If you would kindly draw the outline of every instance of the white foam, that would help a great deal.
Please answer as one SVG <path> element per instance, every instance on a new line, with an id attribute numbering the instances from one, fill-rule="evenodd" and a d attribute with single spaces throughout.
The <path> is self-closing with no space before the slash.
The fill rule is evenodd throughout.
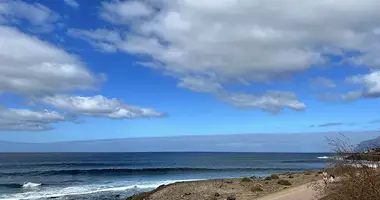
<path id="1" fill-rule="evenodd" d="M 44 191 L 32 192 L 19 193 L 8 197 L 0 196 L 0 200 L 26 200 L 46 198 L 55 198 L 67 196 L 80 195 L 91 194 L 103 192 L 115 192 L 120 191 L 154 189 L 163 184 L 168 184 L 176 182 L 180 182 L 200 180 L 201 179 L 191 179 L 189 180 L 174 180 L 158 181 L 132 185 L 124 186 L 110 187 L 106 185 L 92 185 L 76 186 L 61 188 L 48 189 Z"/>
<path id="2" fill-rule="evenodd" d="M 329 159 L 331 157 L 326 156 L 323 156 L 319 157 L 316 158 L 320 159 Z"/>
<path id="3" fill-rule="evenodd" d="M 37 187 L 41 185 L 41 183 L 39 183 L 27 182 L 23 184 L 22 187 L 25 188 L 30 188 Z"/>

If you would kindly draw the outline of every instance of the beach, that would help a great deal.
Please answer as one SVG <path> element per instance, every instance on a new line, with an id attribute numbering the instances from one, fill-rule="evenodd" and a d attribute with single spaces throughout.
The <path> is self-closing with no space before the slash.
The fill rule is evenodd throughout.
<path id="1" fill-rule="evenodd" d="M 221 179 L 197 181 L 175 183 L 167 185 L 163 185 L 153 191 L 135 195 L 127 198 L 127 200 L 176 200 L 180 199 L 189 200 L 223 200 L 227 199 L 246 200 L 256 199 L 261 200 L 311 200 L 316 196 L 316 192 L 312 189 L 311 184 L 322 179 L 322 175 L 320 171 L 305 171 L 307 172 L 292 173 L 274 174 L 270 176 L 262 177 L 249 177 L 230 179 Z"/>

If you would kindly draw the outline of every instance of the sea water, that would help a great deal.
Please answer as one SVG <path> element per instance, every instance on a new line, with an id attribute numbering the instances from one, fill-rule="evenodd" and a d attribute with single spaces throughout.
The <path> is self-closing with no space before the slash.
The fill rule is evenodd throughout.
<path id="1" fill-rule="evenodd" d="M 317 153 L 0 153 L 0 199 L 101 199 L 122 199 L 133 194 L 153 189 L 161 185 L 175 182 L 219 178 L 229 178 L 249 176 L 264 176 L 275 173 L 293 172 L 323 168 L 329 155 L 325 153 L 321 154 Z"/>

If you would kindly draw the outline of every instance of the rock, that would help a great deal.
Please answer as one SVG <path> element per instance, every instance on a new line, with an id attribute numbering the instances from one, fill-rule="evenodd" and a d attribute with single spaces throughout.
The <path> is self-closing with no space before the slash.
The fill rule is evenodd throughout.
<path id="1" fill-rule="evenodd" d="M 236 200 L 236 199 L 235 195 L 230 195 L 232 196 L 228 196 L 226 200 Z"/>
<path id="2" fill-rule="evenodd" d="M 219 197 L 220 195 L 217 191 L 214 195 L 215 197 Z"/>
<path id="3" fill-rule="evenodd" d="M 189 192 L 187 193 L 186 193 L 180 196 L 182 197 L 191 195 L 191 193 Z"/>
<path id="4" fill-rule="evenodd" d="M 114 196 L 117 198 L 120 198 L 120 194 L 118 194 Z"/>
<path id="5" fill-rule="evenodd" d="M 231 180 L 226 180 L 225 183 L 232 184 L 234 182 Z"/>

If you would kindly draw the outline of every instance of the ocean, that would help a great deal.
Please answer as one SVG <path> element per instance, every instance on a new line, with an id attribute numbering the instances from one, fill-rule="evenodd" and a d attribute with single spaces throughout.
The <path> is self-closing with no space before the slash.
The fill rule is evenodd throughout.
<path id="1" fill-rule="evenodd" d="M 122 199 L 133 194 L 153 189 L 163 184 L 167 184 L 179 181 L 199 180 L 217 178 L 229 178 L 249 176 L 264 176 L 275 173 L 293 172 L 323 168 L 326 164 L 326 159 L 329 154 L 309 153 L 0 153 L 0 199 L 63 199 L 67 200 L 82 199 L 86 200 L 101 199 Z"/>

